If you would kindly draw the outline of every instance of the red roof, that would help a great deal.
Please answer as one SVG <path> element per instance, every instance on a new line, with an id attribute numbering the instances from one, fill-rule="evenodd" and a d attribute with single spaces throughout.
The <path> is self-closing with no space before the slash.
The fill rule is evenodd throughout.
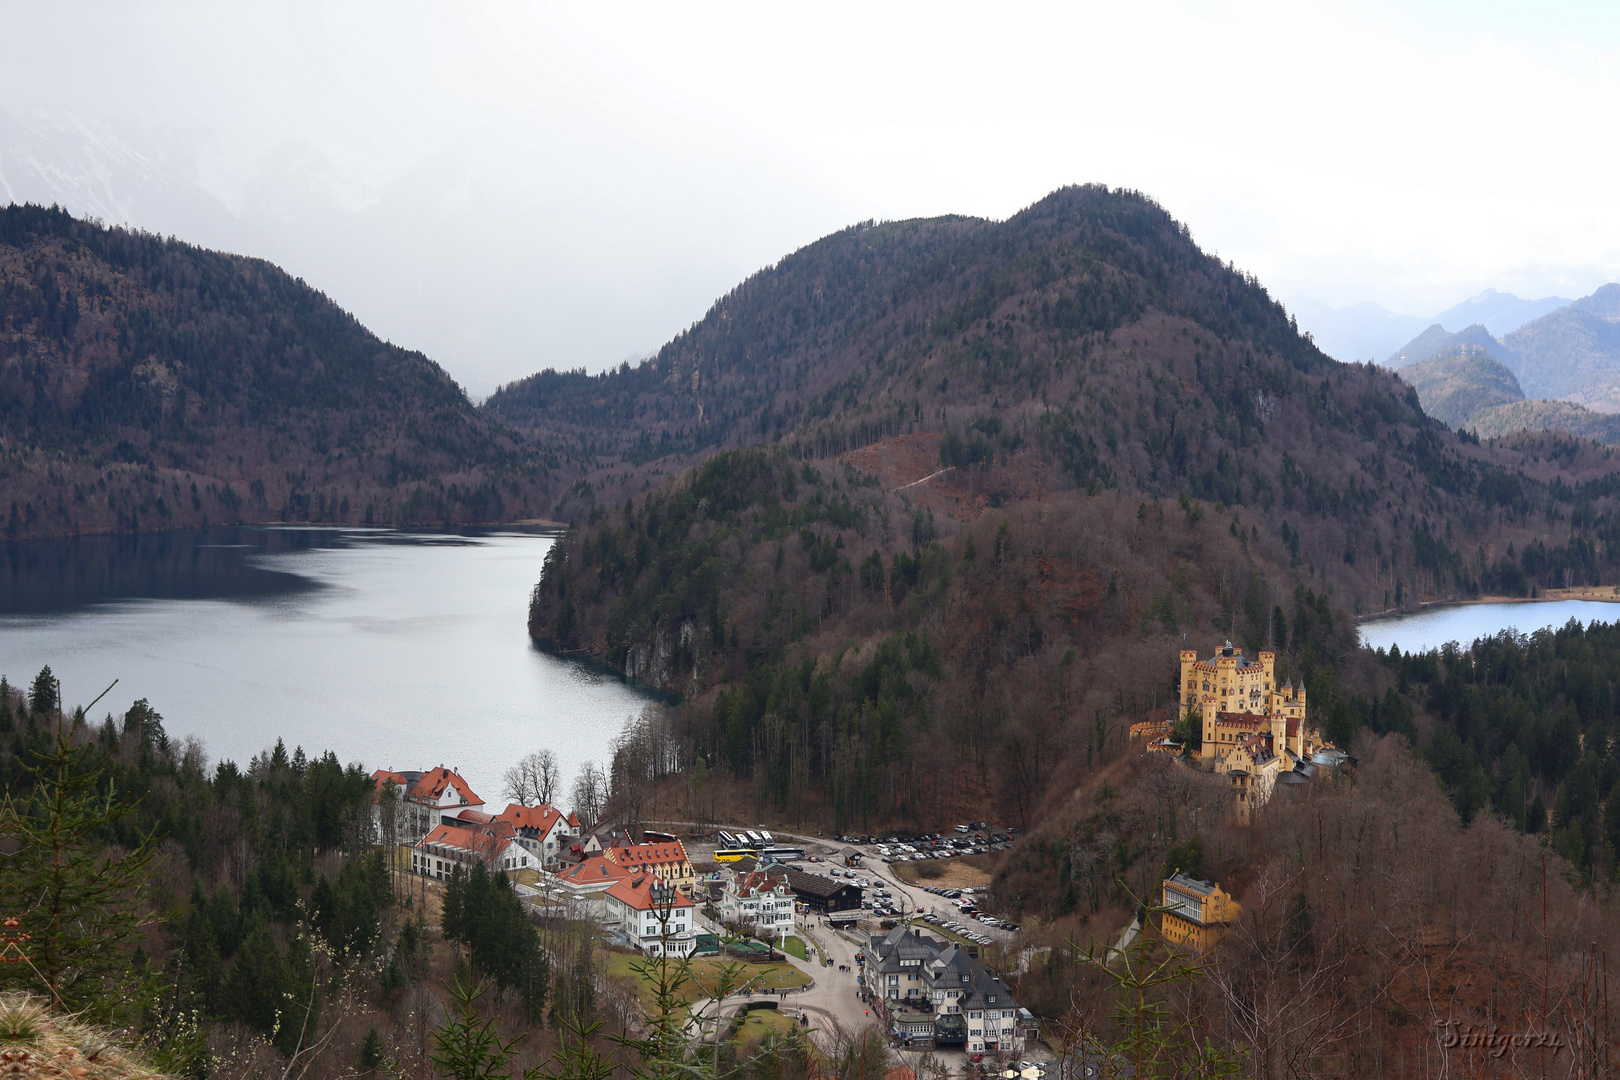
<path id="1" fill-rule="evenodd" d="M 780 889 L 791 891 L 786 874 L 772 874 L 764 871 L 754 870 L 738 878 L 733 890 L 738 897 L 746 897 L 754 895 L 758 892 L 770 892 Z"/>
<path id="2" fill-rule="evenodd" d="M 409 787 L 409 782 L 403 774 L 388 770 L 378 769 L 371 775 L 378 791 L 381 792 L 387 783 L 391 782 L 403 790 Z"/>
<path id="3" fill-rule="evenodd" d="M 631 877 L 633 872 L 598 856 L 585 860 L 555 875 L 560 879 L 578 884 L 608 880 L 616 881 Z"/>
<path id="4" fill-rule="evenodd" d="M 687 854 L 682 843 L 677 840 L 673 843 L 659 843 L 609 847 L 604 852 L 605 856 L 627 867 L 642 867 L 675 863 L 679 864 L 688 862 Z"/>
<path id="5" fill-rule="evenodd" d="M 562 817 L 561 813 L 553 806 L 546 804 L 530 807 L 511 802 L 498 817 L 501 821 L 508 822 L 516 829 L 534 829 L 542 836 L 549 832 Z"/>
<path id="6" fill-rule="evenodd" d="M 464 805 L 482 806 L 485 802 L 475 794 L 463 778 L 443 765 L 426 772 L 410 789 L 409 794 L 412 798 L 421 801 L 440 801 L 447 788 L 454 788 Z"/>
<path id="7" fill-rule="evenodd" d="M 695 907 L 694 902 L 666 884 L 655 875 L 643 875 L 618 881 L 607 890 L 607 895 L 633 908 L 640 910 L 668 907 L 672 908 Z M 659 889 L 658 896 L 654 899 L 653 890 L 656 885 Z"/>
<path id="8" fill-rule="evenodd" d="M 440 824 L 427 834 L 416 846 L 420 848 L 436 845 L 453 848 L 475 855 L 481 856 L 490 852 L 492 847 L 497 853 L 513 841 L 514 835 L 509 827 L 498 827 L 493 831 L 463 827 L 450 824 Z"/>

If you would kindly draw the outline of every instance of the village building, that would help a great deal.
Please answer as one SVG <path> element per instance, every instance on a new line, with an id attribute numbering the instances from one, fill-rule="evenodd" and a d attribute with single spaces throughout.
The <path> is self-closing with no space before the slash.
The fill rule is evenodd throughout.
<path id="1" fill-rule="evenodd" d="M 476 864 L 482 864 L 489 870 L 509 872 L 524 869 L 539 869 L 539 860 L 520 845 L 510 827 L 482 814 L 452 823 L 441 823 L 414 845 L 412 853 L 412 872 L 438 880 L 447 880 L 459 865 L 465 874 Z"/>
<path id="2" fill-rule="evenodd" d="M 751 927 L 767 938 L 794 930 L 795 896 L 784 871 L 766 869 L 735 876 L 723 885 L 718 908 L 721 918 L 725 923 Z"/>
<path id="3" fill-rule="evenodd" d="M 1216 884 L 1192 878 L 1178 870 L 1162 882 L 1162 906 L 1171 909 L 1161 914 L 1161 931 L 1165 939 L 1177 945 L 1185 945 L 1195 952 L 1204 953 L 1218 944 L 1227 927 L 1241 918 L 1241 906 Z"/>
<path id="4" fill-rule="evenodd" d="M 514 828 L 519 843 L 537 857 L 541 865 L 549 867 L 561 861 L 568 848 L 578 839 L 581 829 L 577 814 L 565 814 L 547 803 L 531 807 L 512 803 L 497 818 Z"/>
<path id="5" fill-rule="evenodd" d="M 861 889 L 852 883 L 790 869 L 785 870 L 789 885 L 798 901 L 804 904 L 810 911 L 826 916 L 831 920 L 843 921 L 839 917 L 851 920 L 858 919 L 861 914 Z"/>
<path id="6" fill-rule="evenodd" d="M 962 1045 L 969 1053 L 1002 1052 L 1016 1053 L 1040 1034 L 1030 1013 L 1018 1006 L 1011 989 L 959 944 L 941 942 L 902 925 L 869 939 L 865 978 L 895 1037 L 911 1044 L 928 1043 L 937 1046 Z"/>
<path id="7" fill-rule="evenodd" d="M 378 797 L 373 807 L 373 822 L 380 838 L 387 839 L 383 834 L 388 831 L 383 818 L 385 811 L 383 793 L 391 783 L 398 791 L 397 799 L 387 812 L 392 818 L 393 843 L 398 844 L 414 844 L 447 819 L 452 819 L 463 810 L 484 811 L 484 802 L 458 773 L 441 765 L 425 772 L 413 771 L 376 770 L 372 775 Z"/>
<path id="8" fill-rule="evenodd" d="M 616 883 L 636 876 L 633 872 L 601 857 L 593 857 L 554 872 L 543 878 L 537 889 L 554 900 L 560 900 L 573 917 L 592 920 L 604 926 L 617 923 L 617 917 L 609 914 L 605 893 Z"/>
<path id="9" fill-rule="evenodd" d="M 694 902 L 662 877 L 651 873 L 640 873 L 615 882 L 605 892 L 607 925 L 616 929 L 633 946 L 650 955 L 690 956 L 697 944 Z"/>
<path id="10" fill-rule="evenodd" d="M 652 873 L 666 881 L 690 897 L 696 885 L 696 873 L 689 860 L 684 844 L 680 841 L 634 844 L 630 843 L 626 833 L 622 839 L 603 848 L 600 856 L 632 871 Z"/>

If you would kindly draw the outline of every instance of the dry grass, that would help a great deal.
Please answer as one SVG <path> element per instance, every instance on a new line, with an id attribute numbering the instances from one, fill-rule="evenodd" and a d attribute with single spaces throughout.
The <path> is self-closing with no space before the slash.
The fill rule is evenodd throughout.
<path id="1" fill-rule="evenodd" d="M 119 1047 L 99 1028 L 51 1013 L 40 1000 L 24 993 L 0 994 L 0 1072 L 10 1076 L 91 1080 L 130 1080 L 134 1078 L 158 1078 L 162 1076 Z"/>
<path id="2" fill-rule="evenodd" d="M 986 886 L 991 883 L 991 876 L 985 864 L 991 860 L 992 856 L 964 856 L 945 860 L 932 860 L 891 864 L 891 868 L 897 877 L 911 884 L 922 884 L 945 888 L 959 889 Z"/>

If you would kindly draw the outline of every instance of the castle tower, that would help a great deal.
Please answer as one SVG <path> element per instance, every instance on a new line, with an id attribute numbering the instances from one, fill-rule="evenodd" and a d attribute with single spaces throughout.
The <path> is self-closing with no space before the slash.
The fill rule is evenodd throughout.
<path id="1" fill-rule="evenodd" d="M 1180 654 L 1180 676 L 1178 700 L 1180 701 L 1183 711 L 1196 702 L 1198 689 L 1196 683 L 1196 675 L 1194 668 L 1198 660 L 1198 655 L 1195 650 L 1181 649 Z"/>

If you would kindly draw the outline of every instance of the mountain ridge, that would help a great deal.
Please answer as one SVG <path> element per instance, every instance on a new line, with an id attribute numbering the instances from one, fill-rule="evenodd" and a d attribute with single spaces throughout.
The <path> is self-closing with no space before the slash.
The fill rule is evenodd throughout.
<path id="1" fill-rule="evenodd" d="M 427 357 L 380 341 L 329 299 L 265 261 L 200 249 L 177 241 L 76 220 L 58 209 L 14 205 L 0 210 L 0 438 L 6 535 L 11 538 L 269 521 L 317 521 L 379 524 L 495 521 L 537 514 L 550 507 L 552 478 L 524 442 L 474 409 L 456 382 Z"/>

